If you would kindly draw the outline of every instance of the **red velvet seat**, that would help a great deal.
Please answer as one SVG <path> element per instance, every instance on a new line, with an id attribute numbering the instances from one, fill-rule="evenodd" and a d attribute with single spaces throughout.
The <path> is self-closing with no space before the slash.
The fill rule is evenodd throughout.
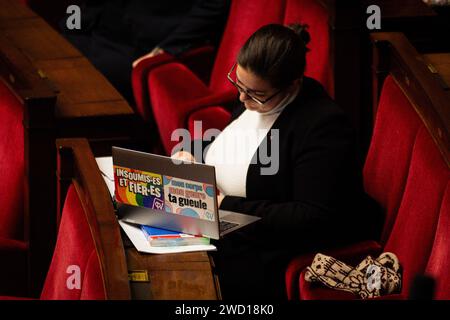
<path id="1" fill-rule="evenodd" d="M 383 245 L 392 228 L 403 194 L 408 174 L 414 142 L 422 122 L 406 97 L 395 82 L 393 78 L 389 76 L 384 83 L 381 95 L 372 138 L 364 168 L 364 183 L 366 192 L 378 202 L 385 213 L 385 221 L 382 234 L 381 244 Z M 332 250 L 326 254 L 357 264 L 368 254 L 376 255 L 381 251 L 381 245 L 372 241 L 358 244 L 338 250 Z M 290 262 L 286 274 L 286 282 L 288 299 L 298 299 L 299 286 L 298 281 L 301 271 L 312 262 L 313 254 L 298 257 Z"/>
<path id="2" fill-rule="evenodd" d="M 449 245 L 448 226 L 442 226 L 446 219 L 448 204 L 448 198 L 444 199 L 444 194 L 450 179 L 450 172 L 444 162 L 440 153 L 426 129 L 422 127 L 418 135 L 414 146 L 410 170 L 403 198 L 393 228 L 383 249 L 386 252 L 392 252 L 396 254 L 403 268 L 402 283 L 402 293 L 395 298 L 407 298 L 411 283 L 415 275 L 424 273 L 429 259 L 436 234 L 440 237 L 435 247 L 435 259 L 445 258 L 448 254 L 443 252 Z M 304 281 L 304 273 L 300 278 L 300 298 L 305 299 L 311 298 L 318 299 L 330 297 L 328 293 L 322 294 L 321 292 L 332 291 Z M 449 276 L 448 268 L 444 271 L 435 271 L 439 276 L 443 275 L 443 280 Z M 443 266 L 432 261 L 430 268 L 439 270 Z M 438 220 L 441 219 L 440 232 L 436 233 Z M 336 291 L 332 296 L 341 295 Z M 443 217 L 439 218 L 441 213 Z"/>
<path id="3" fill-rule="evenodd" d="M 71 185 L 68 191 L 63 210 L 61 222 L 59 229 L 57 242 L 52 260 L 40 298 L 42 300 L 106 300 L 105 281 L 104 275 L 100 266 L 100 252 L 96 247 L 94 241 L 93 234 L 98 233 L 98 225 L 90 223 L 87 214 L 84 210 L 78 194 L 74 185 Z M 17 298 L 9 296 L 10 297 L 0 297 L 3 300 L 11 300 Z"/>
<path id="4" fill-rule="evenodd" d="M 99 264 L 99 258 L 91 232 L 96 233 L 95 229 L 91 231 L 90 228 L 99 228 L 95 225 L 89 226 L 86 214 L 73 184 L 69 189 L 64 205 L 60 227 L 59 228 L 58 237 L 52 260 L 41 295 L 41 299 L 61 299 L 68 300 L 91 299 L 105 299 L 105 289 L 103 284 L 102 273 Z M 79 288 L 77 281 L 78 271 L 79 269 Z"/>
<path id="5" fill-rule="evenodd" d="M 310 46 L 311 51 L 307 57 L 308 63 L 306 74 L 315 77 L 329 89 L 330 71 L 328 53 L 328 33 L 320 34 L 328 25 L 325 10 L 315 2 L 303 0 L 285 0 L 281 1 L 255 0 L 248 1 L 234 0 L 231 6 L 228 20 L 212 71 L 208 85 L 204 83 L 190 70 L 179 63 L 173 63 L 155 68 L 150 71 L 148 78 L 148 90 L 150 94 L 150 103 L 166 153 L 170 153 L 177 141 L 171 141 L 172 132 L 178 128 L 192 128 L 194 120 L 202 121 L 204 130 L 211 128 L 217 124 L 214 120 L 217 115 L 221 119 L 219 124 L 225 124 L 229 118 L 229 112 L 225 109 L 226 105 L 237 100 L 237 93 L 234 87 L 227 82 L 226 75 L 235 61 L 240 48 L 252 33 L 265 24 L 276 23 L 307 22 L 316 28 L 310 32 L 316 38 Z M 323 28 L 316 27 L 318 23 L 322 24 Z M 315 14 L 320 12 L 319 17 Z M 219 111 L 220 106 L 223 110 Z"/>
<path id="6" fill-rule="evenodd" d="M 237 92 L 234 87 L 228 84 L 226 75 L 236 59 L 237 52 L 249 36 L 261 26 L 265 24 L 280 22 L 282 15 L 283 3 L 266 0 L 254 0 L 248 1 L 234 0 L 231 5 L 229 16 L 212 71 L 209 85 L 203 83 L 188 69 L 179 63 L 175 63 L 152 70 L 148 78 L 148 89 L 150 93 L 150 102 L 153 113 L 165 151 L 168 155 L 176 143 L 171 141 L 171 134 L 176 128 L 188 128 L 187 118 L 195 111 L 210 106 L 221 105 L 236 100 Z M 203 128 L 207 129 L 207 119 L 200 119 L 195 116 L 191 119 L 203 120 Z M 214 118 L 214 113 L 208 115 Z M 214 98 L 219 95 L 219 99 Z"/>
<path id="7" fill-rule="evenodd" d="M 188 51 L 176 57 L 173 56 L 168 53 L 164 53 L 153 57 L 142 60 L 132 69 L 132 86 L 135 102 L 135 111 L 148 123 L 153 125 L 153 115 L 150 107 L 148 85 L 148 76 L 151 70 L 171 62 L 180 62 L 186 66 L 200 79 L 205 83 L 208 83 L 213 62 L 214 56 L 214 48 L 211 46 L 207 46 L 203 47 L 197 48 Z"/>
<path id="8" fill-rule="evenodd" d="M 379 102 L 372 138 L 363 170 L 364 186 L 367 193 L 380 204 L 385 214 L 380 243 L 384 244 L 392 228 L 401 202 L 408 174 L 414 142 L 422 122 L 405 95 L 392 77 L 388 76 L 384 82 Z"/>
<path id="9" fill-rule="evenodd" d="M 24 239 L 24 183 L 25 179 L 24 160 L 24 131 L 22 123 L 24 111 L 23 105 L 4 83 L 0 81 L 0 158 L 0 175 L 2 179 L 0 186 L 0 258 L 2 262 L 0 265 L 0 293 L 7 294 L 16 294 L 24 293 L 24 283 L 20 284 L 15 281 L 18 279 L 26 280 L 27 257 L 28 244 Z"/>
<path id="10" fill-rule="evenodd" d="M 107 188 L 102 179 L 94 158 L 86 140 L 68 140 L 57 140 L 58 148 L 63 155 L 59 158 L 58 175 L 60 180 L 59 189 L 60 201 L 63 205 L 56 244 L 40 298 L 44 300 L 115 299 L 130 299 L 130 291 L 124 250 L 121 240 L 119 227 Z M 64 187 L 70 182 L 66 193 Z M 13 297 L 2 297 L 9 300 Z M 67 147 L 71 150 L 69 154 Z"/>
<path id="11" fill-rule="evenodd" d="M 18 99 L 3 82 L 0 82 L 0 108 L 1 112 L 0 121 L 0 174 L 2 178 L 2 182 L 0 186 L 0 213 L 0 237 L 19 240 L 23 240 L 23 211 L 24 175 L 24 135 L 22 122 L 24 112 L 22 103 Z"/>
<path id="12" fill-rule="evenodd" d="M 319 1 L 311 0 L 286 0 L 285 14 L 282 22 L 286 25 L 300 21 L 309 26 L 308 30 L 312 39 L 308 45 L 310 50 L 307 56 L 307 64 L 305 74 L 319 81 L 327 90 L 330 95 L 334 96 L 333 70 L 331 66 L 330 47 L 329 13 Z"/>

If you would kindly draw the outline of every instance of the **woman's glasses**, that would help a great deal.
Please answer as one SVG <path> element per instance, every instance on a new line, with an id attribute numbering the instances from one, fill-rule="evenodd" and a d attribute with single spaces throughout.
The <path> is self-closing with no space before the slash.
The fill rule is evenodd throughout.
<path id="1" fill-rule="evenodd" d="M 250 90 L 244 88 L 240 85 L 236 82 L 238 81 L 233 80 L 232 75 L 237 63 L 235 63 L 227 75 L 228 80 L 235 86 L 240 93 L 244 93 L 250 98 L 257 103 L 261 105 L 263 105 L 273 98 L 283 90 L 280 90 L 275 93 L 266 99 L 263 100 L 255 96 L 255 94 Z M 236 77 L 236 73 L 234 73 L 235 78 Z"/>

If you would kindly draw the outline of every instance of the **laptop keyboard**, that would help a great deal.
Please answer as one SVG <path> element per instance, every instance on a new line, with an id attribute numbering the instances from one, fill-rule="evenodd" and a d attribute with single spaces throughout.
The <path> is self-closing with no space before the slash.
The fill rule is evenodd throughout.
<path id="1" fill-rule="evenodd" d="M 221 233 L 227 230 L 239 225 L 239 224 L 226 221 L 220 221 L 219 224 L 219 229 Z"/>

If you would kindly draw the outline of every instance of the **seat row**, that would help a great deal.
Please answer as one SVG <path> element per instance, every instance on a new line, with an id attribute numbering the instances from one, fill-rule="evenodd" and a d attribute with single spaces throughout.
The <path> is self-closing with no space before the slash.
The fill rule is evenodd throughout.
<path id="1" fill-rule="evenodd" d="M 374 71 L 378 74 L 381 87 L 372 139 L 364 168 L 364 181 L 366 192 L 380 204 L 384 212 L 385 220 L 380 241 L 359 243 L 346 248 L 333 249 L 325 253 L 356 267 L 368 254 L 375 258 L 382 252 L 391 252 L 397 255 L 402 267 L 402 289 L 399 294 L 381 297 L 381 299 L 408 299 L 414 278 L 423 275 L 431 276 L 436 283 L 434 293 L 436 299 L 450 299 L 450 272 L 447 266 L 450 262 L 450 156 L 449 133 L 450 115 L 449 111 L 450 95 L 431 74 L 422 60 L 421 55 L 411 46 L 403 35 L 393 34 L 374 34 L 372 37 L 375 44 L 375 56 Z M 295 258 L 290 264 L 286 276 L 289 299 L 356 299 L 355 295 L 305 281 L 305 268 L 312 263 L 313 254 Z"/>
<path id="2" fill-rule="evenodd" d="M 406 298 L 413 278 L 418 274 L 429 273 L 437 279 L 436 298 L 449 298 L 449 276 L 445 267 L 449 261 L 449 197 L 448 193 L 449 155 L 448 93 L 439 90 L 441 83 L 432 77 L 424 65 L 418 65 L 420 57 L 401 35 L 380 34 L 372 39 L 375 45 L 374 58 L 376 120 L 372 139 L 364 170 L 366 191 L 382 206 L 385 213 L 385 222 L 381 239 L 377 242 L 367 242 L 324 252 L 355 265 L 368 254 L 376 255 L 383 251 L 391 251 L 397 254 L 404 269 L 403 292 L 393 298 Z M 35 284 L 44 283 L 52 253 L 53 260 L 42 297 L 67 297 L 53 292 L 64 280 L 54 275 L 61 271 L 57 262 L 78 255 L 82 261 L 65 261 L 65 265 L 82 266 L 87 293 L 75 297 L 108 298 L 106 267 L 100 258 L 111 253 L 108 247 L 102 252 L 91 248 L 85 252 L 67 251 L 64 255 L 65 245 L 71 241 L 63 235 L 78 232 L 74 218 L 83 220 L 88 208 L 96 201 L 83 192 L 79 182 L 59 193 L 58 199 L 64 199 L 67 191 L 67 206 L 55 208 L 56 180 L 54 174 L 56 170 L 55 134 L 53 130 L 55 93 L 27 62 L 17 52 L 11 53 L 11 46 L 2 39 L 1 43 L 2 64 L 2 80 L 0 90 L 2 115 L 0 128 L 4 140 L 1 145 L 0 169 L 5 182 L 0 188 L 1 223 L 0 228 L 0 254 L 9 264 L 2 264 L 0 294 L 23 294 L 32 279 L 38 279 Z M 236 98 L 236 91 L 226 83 L 226 74 L 233 63 L 239 47 L 258 26 L 271 22 L 288 23 L 300 20 L 310 25 L 312 36 L 310 59 L 307 74 L 321 81 L 332 95 L 334 91 L 334 70 L 331 66 L 328 20 L 330 15 L 318 1 L 286 0 L 275 6 L 271 0 L 264 5 L 274 10 L 255 10 L 262 2 L 234 0 L 224 37 L 218 51 L 211 74 L 205 73 L 203 67 L 197 68 L 199 55 L 206 55 L 211 48 L 200 48 L 183 56 L 176 62 L 173 57 L 165 55 L 141 62 L 132 74 L 138 112 L 146 119 L 155 118 L 167 153 L 171 150 L 170 132 L 177 127 L 189 127 L 192 133 L 194 120 L 204 120 L 203 129 L 224 127 L 230 117 L 226 105 Z M 353 297 L 306 283 L 303 276 L 304 268 L 311 263 L 314 253 L 296 258 L 289 266 L 285 277 L 289 299 L 308 299 Z M 96 242 L 95 249 L 101 248 L 92 235 L 93 229 L 79 224 L 85 243 Z M 57 225 L 60 229 L 60 239 L 55 248 Z M 88 217 L 88 224 L 98 224 L 97 218 Z M 124 284 L 123 297 L 127 297 L 127 289 Z M 69 212 L 61 217 L 54 212 Z M 93 270 L 92 277 L 83 271 Z M 249 12 L 256 13 L 249 20 Z"/>

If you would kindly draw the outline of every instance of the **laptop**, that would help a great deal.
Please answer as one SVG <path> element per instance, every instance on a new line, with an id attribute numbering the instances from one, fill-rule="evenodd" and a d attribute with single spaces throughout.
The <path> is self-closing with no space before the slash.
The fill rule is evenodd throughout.
<path id="1" fill-rule="evenodd" d="M 260 219 L 259 217 L 218 209 L 216 191 L 215 167 L 203 164 L 184 162 L 167 157 L 113 146 L 112 153 L 114 171 L 115 197 L 118 207 L 119 218 L 123 221 L 135 224 L 147 225 L 190 234 L 200 235 L 214 239 L 218 239 L 229 233 L 233 232 Z"/>

